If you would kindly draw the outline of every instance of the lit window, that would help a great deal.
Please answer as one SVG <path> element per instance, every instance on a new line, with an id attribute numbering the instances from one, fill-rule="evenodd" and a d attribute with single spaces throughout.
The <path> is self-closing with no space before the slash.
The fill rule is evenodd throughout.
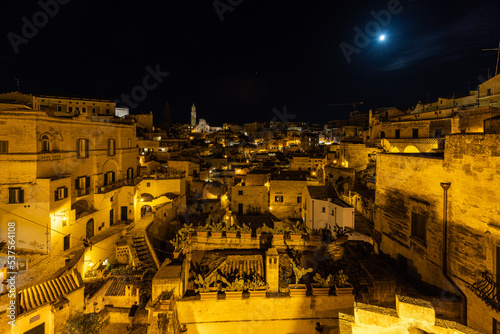
<path id="1" fill-rule="evenodd" d="M 68 188 L 66 187 L 60 187 L 55 190 L 55 201 L 60 201 L 58 200 L 64 199 L 68 197 Z"/>
<path id="2" fill-rule="evenodd" d="M 115 181 L 115 172 L 113 171 L 109 171 L 111 172 L 107 172 L 104 176 L 105 176 L 104 181 L 104 186 L 110 185 L 114 183 Z"/>
<path id="3" fill-rule="evenodd" d="M 90 188 L 90 177 L 88 176 L 84 176 L 76 178 L 75 183 L 75 189 L 76 189 L 78 194 L 84 194 L 83 190 Z"/>
<path id="4" fill-rule="evenodd" d="M 282 203 L 283 201 L 283 196 L 279 195 L 280 196 L 275 196 L 275 202 L 278 203 Z"/>
<path id="5" fill-rule="evenodd" d="M 24 203 L 24 190 L 21 188 L 9 188 L 9 203 Z"/>

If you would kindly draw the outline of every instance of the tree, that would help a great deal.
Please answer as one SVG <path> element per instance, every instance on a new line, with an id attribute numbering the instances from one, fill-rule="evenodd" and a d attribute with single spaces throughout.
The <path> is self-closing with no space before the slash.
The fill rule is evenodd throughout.
<path id="1" fill-rule="evenodd" d="M 103 327 L 107 325 L 109 321 L 109 318 L 104 318 L 96 313 L 84 314 L 80 312 L 76 312 L 74 315 L 69 318 L 64 329 L 63 334 L 98 334 L 102 332 Z"/>

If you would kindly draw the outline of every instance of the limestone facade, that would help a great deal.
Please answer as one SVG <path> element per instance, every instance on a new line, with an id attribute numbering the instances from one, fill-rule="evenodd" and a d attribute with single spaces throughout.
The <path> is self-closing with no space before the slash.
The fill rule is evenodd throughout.
<path id="1" fill-rule="evenodd" d="M 458 134 L 447 136 L 444 157 L 415 154 L 379 154 L 377 161 L 377 184 L 375 198 L 374 227 L 381 235 L 375 246 L 381 252 L 388 254 L 404 268 L 408 274 L 427 283 L 446 290 L 454 291 L 441 274 L 443 247 L 443 214 L 444 192 L 440 183 L 452 183 L 448 193 L 448 231 L 447 252 L 448 274 L 466 295 L 469 310 L 468 323 L 472 328 L 485 332 L 491 332 L 493 319 L 500 320 L 500 313 L 491 309 L 471 292 L 470 285 L 482 279 L 480 273 L 486 271 L 498 276 L 497 254 L 500 243 L 500 227 L 497 222 L 499 214 L 498 199 L 500 195 L 500 180 L 498 172 L 500 163 L 499 134 Z"/>
<path id="2" fill-rule="evenodd" d="M 19 111 L 11 109 L 0 111 L 0 141 L 5 148 L 0 155 L 0 160 L 3 167 L 0 173 L 0 209 L 2 213 L 0 220 L 3 236 L 8 222 L 17 222 L 18 247 L 45 252 L 58 252 L 73 246 L 109 227 L 120 220 L 132 220 L 135 203 L 135 180 L 138 168 L 135 126 L 127 124 L 102 122 L 94 122 L 85 117 L 77 116 L 69 118 L 49 116 L 46 112 L 33 110 Z"/>

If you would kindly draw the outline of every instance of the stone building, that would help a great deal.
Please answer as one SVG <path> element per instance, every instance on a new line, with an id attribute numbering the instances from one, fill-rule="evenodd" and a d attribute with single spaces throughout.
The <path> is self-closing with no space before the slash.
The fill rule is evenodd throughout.
<path id="1" fill-rule="evenodd" d="M 406 111 L 400 111 L 396 109 L 380 109 L 370 113 L 368 144 L 383 147 L 386 151 L 394 153 L 403 152 L 407 153 L 432 152 L 443 148 L 443 136 L 458 133 L 484 132 L 484 121 L 493 117 L 500 115 L 499 100 L 500 92 L 498 88 L 500 80 L 500 74 L 478 86 L 478 90 L 471 91 L 469 95 L 463 97 L 439 98 L 436 102 L 424 104 L 419 102 L 414 108 Z"/>
<path id="2" fill-rule="evenodd" d="M 6 236 L 7 222 L 16 222 L 18 247 L 43 252 L 59 252 L 78 244 L 118 222 L 132 220 L 136 206 L 136 191 L 138 167 L 136 130 L 133 124 L 123 123 L 121 119 L 113 118 L 114 104 L 92 100 L 34 97 L 28 95 L 16 94 L 18 104 L 0 104 L 0 160 L 3 168 L 0 174 L 0 214 L 1 235 Z M 92 115 L 95 108 L 97 115 L 104 113 L 108 119 L 98 119 Z M 31 103 L 21 104 L 20 98 L 31 99 Z M 5 101 L 5 93 L 0 97 Z M 66 106 L 59 111 L 59 106 Z"/>
<path id="3" fill-rule="evenodd" d="M 327 160 L 325 155 L 316 155 L 298 154 L 294 154 L 290 162 L 290 170 L 307 171 L 311 172 L 311 176 L 317 176 L 322 178 L 323 173 L 323 169 L 325 165 Z"/>
<path id="4" fill-rule="evenodd" d="M 341 167 L 346 168 L 350 168 L 354 169 L 358 171 L 364 170 L 369 164 L 374 162 L 376 155 L 380 150 L 375 147 L 371 147 L 361 143 L 354 143 L 346 141 L 340 142 L 340 149 L 338 162 L 337 164 Z"/>
<path id="5" fill-rule="evenodd" d="M 17 333 L 60 333 L 64 329 L 66 322 L 71 315 L 78 311 L 83 311 L 84 305 L 84 285 L 80 274 L 75 268 L 71 273 L 19 291 L 16 299 L 18 307 L 15 320 L 15 329 Z"/>
<path id="6" fill-rule="evenodd" d="M 303 202 L 302 211 L 302 218 L 308 228 L 315 229 L 332 228 L 336 225 L 349 228 L 354 229 L 354 208 L 350 206 L 339 198 L 335 191 L 324 186 L 305 186 L 302 191 Z"/>
<path id="7" fill-rule="evenodd" d="M 249 182 L 243 181 L 231 187 L 231 212 L 239 214 L 260 214 L 269 210 L 269 184 L 266 178 L 261 178 L 258 176 L 265 176 L 268 174 L 252 174 L 250 173 L 245 176 L 248 178 Z"/>
<path id="8" fill-rule="evenodd" d="M 375 200 L 375 247 L 379 252 L 387 254 L 401 266 L 403 272 L 428 285 L 460 294 L 467 304 L 467 324 L 474 329 L 490 334 L 493 328 L 499 328 L 500 315 L 498 304 L 485 294 L 472 287 L 482 284 L 493 291 L 498 291 L 497 279 L 500 266 L 500 231 L 498 223 L 498 203 L 500 184 L 498 176 L 500 134 L 456 134 L 447 136 L 444 154 L 379 154 L 377 161 L 377 180 Z M 442 272 L 444 258 L 447 264 L 444 270 L 454 283 L 449 282 Z"/>
<path id="9" fill-rule="evenodd" d="M 273 214 L 280 219 L 293 218 L 301 218 L 302 196 L 302 191 L 304 186 L 312 182 L 307 180 L 308 171 L 280 171 L 280 172 L 272 175 L 270 182 L 270 209 Z"/>

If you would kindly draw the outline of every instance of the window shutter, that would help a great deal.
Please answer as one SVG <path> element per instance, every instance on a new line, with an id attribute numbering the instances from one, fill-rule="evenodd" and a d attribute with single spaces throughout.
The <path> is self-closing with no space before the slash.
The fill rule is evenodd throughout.
<path id="1" fill-rule="evenodd" d="M 55 201 L 58 201 L 59 200 L 58 191 L 59 190 L 55 190 Z"/>
<path id="2" fill-rule="evenodd" d="M 19 189 L 19 203 L 24 203 L 24 189 Z"/>
<path id="3" fill-rule="evenodd" d="M 80 187 L 79 182 L 80 178 L 76 178 L 75 181 L 75 189 L 80 189 Z"/>
<path id="4" fill-rule="evenodd" d="M 116 182 L 115 181 L 115 172 L 112 172 L 112 183 Z"/>
<path id="5" fill-rule="evenodd" d="M 64 198 L 67 198 L 68 196 L 68 189 L 66 186 L 64 189 Z"/>
<path id="6" fill-rule="evenodd" d="M 85 177 L 86 183 L 85 181 L 86 187 L 86 188 L 90 188 L 90 177 L 86 176 L 88 177 Z"/>
<path id="7" fill-rule="evenodd" d="M 80 139 L 77 139 L 76 143 L 77 151 L 76 149 L 77 153 L 77 158 L 81 158 L 81 154 L 80 149 L 81 151 Z"/>
<path id="8" fill-rule="evenodd" d="M 87 139 L 85 139 L 85 157 L 88 158 L 89 156 L 89 140 Z"/>
<path id="9" fill-rule="evenodd" d="M 9 203 L 15 203 L 15 190 L 13 189 L 9 189 Z"/>

